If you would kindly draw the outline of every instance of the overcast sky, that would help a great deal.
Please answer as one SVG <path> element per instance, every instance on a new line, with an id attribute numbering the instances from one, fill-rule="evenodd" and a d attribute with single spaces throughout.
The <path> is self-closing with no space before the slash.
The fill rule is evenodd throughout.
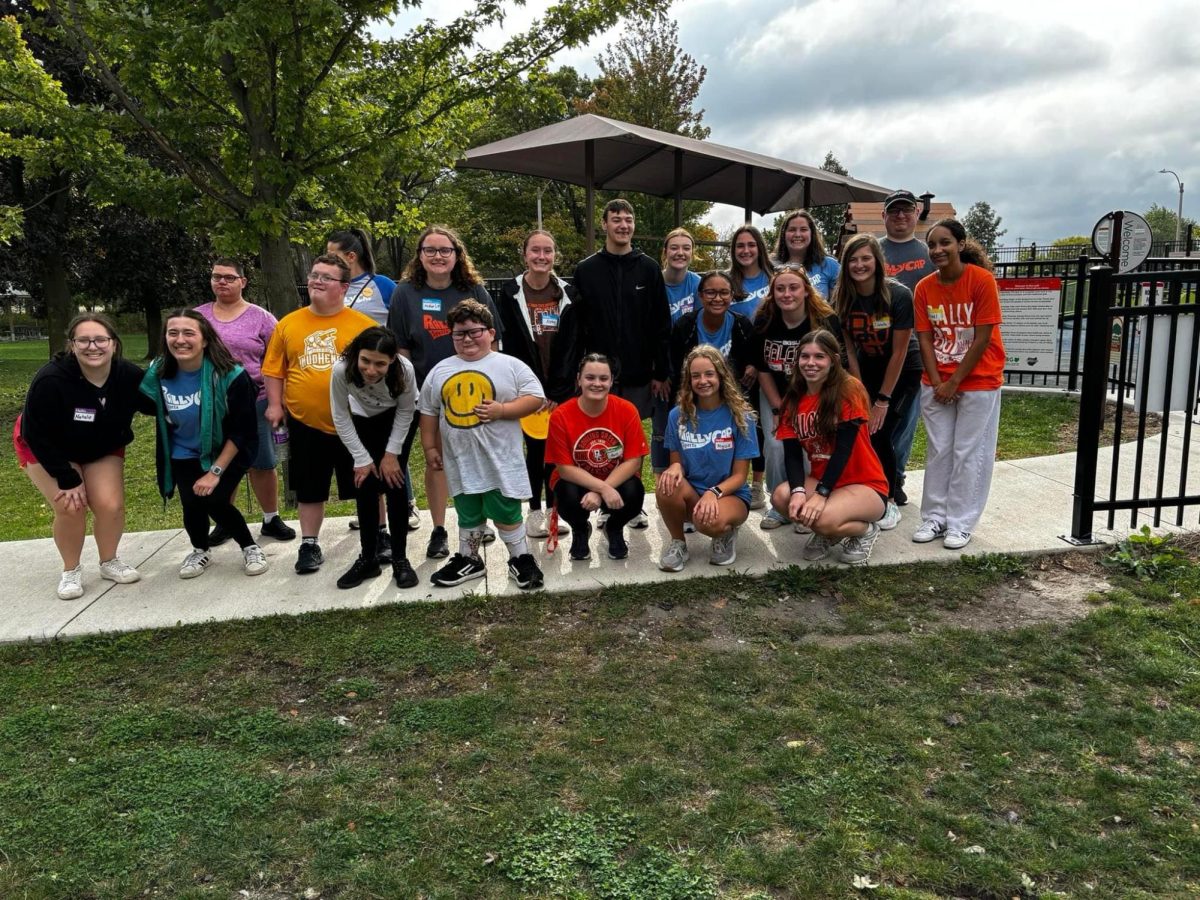
<path id="1" fill-rule="evenodd" d="M 830 149 L 854 176 L 883 185 L 931 192 L 963 213 L 977 200 L 987 200 L 1003 218 L 1003 245 L 1089 233 L 1098 216 L 1116 207 L 1143 212 L 1154 202 L 1174 210 L 1179 196 L 1176 180 L 1159 169 L 1175 169 L 1186 185 L 1184 214 L 1196 219 L 1200 209 L 1200 17 L 1196 0 L 1142 0 L 1138 2 L 1055 0 L 964 0 L 939 5 L 917 0 L 682 0 L 673 7 L 683 48 L 709 70 L 699 99 L 714 141 L 818 166 Z M 555 61 L 595 74 L 595 56 L 613 37 L 598 36 L 589 47 L 561 54 Z M 446 0 L 397 20 L 400 28 L 428 15 L 446 16 L 472 5 L 464 0 Z M 509 16 L 506 29 L 524 28 L 547 2 L 532 0 Z M 715 206 L 711 218 L 718 229 L 741 220 L 741 210 Z"/>

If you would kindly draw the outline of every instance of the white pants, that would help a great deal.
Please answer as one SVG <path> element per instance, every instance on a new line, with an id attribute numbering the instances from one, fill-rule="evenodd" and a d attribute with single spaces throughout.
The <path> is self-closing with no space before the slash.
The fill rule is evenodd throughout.
<path id="1" fill-rule="evenodd" d="M 987 501 L 995 460 L 1001 399 L 1001 390 L 970 391 L 959 394 L 956 403 L 946 404 L 935 401 L 932 387 L 921 385 L 921 405 L 927 437 L 927 454 L 921 506 L 922 519 L 944 525 L 947 531 L 971 534 L 978 524 Z"/>

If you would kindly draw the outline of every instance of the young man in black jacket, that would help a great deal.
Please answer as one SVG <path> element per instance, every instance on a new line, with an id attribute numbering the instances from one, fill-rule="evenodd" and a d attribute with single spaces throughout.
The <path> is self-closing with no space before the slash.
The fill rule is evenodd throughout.
<path id="1" fill-rule="evenodd" d="M 613 199 L 605 207 L 601 218 L 606 238 L 604 248 L 579 263 L 574 274 L 574 285 L 579 295 L 578 308 L 581 343 L 584 352 L 602 353 L 615 360 L 617 381 L 612 393 L 634 403 L 643 419 L 651 417 L 653 397 L 669 398 L 671 391 L 668 351 L 671 322 L 665 283 L 658 262 L 631 246 L 636 223 L 633 206 L 625 199 Z M 642 513 L 630 525 L 643 529 L 648 523 Z"/>

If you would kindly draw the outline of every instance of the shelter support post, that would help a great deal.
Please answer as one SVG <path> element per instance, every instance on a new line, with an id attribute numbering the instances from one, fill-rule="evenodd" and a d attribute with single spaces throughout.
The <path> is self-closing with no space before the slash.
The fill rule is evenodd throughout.
<path id="1" fill-rule="evenodd" d="M 744 215 L 744 222 L 747 224 L 751 223 L 753 210 L 753 168 L 749 166 L 745 166 L 745 192 Z"/>
<path id="2" fill-rule="evenodd" d="M 586 202 L 586 249 L 588 254 L 595 253 L 595 217 L 594 213 L 595 199 L 595 140 L 586 140 L 585 145 L 585 180 Z"/>
<path id="3" fill-rule="evenodd" d="M 682 194 L 684 154 L 682 149 L 675 149 L 674 154 L 674 215 L 675 227 L 681 227 L 683 223 L 683 201 Z"/>

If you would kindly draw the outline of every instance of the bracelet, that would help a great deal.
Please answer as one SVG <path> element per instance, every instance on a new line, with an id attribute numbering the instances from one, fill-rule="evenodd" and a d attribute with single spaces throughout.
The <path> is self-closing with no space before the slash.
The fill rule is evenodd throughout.
<path id="1" fill-rule="evenodd" d="M 884 409 L 889 408 L 890 404 L 889 402 L 881 402 L 877 399 L 874 403 L 874 405 Z"/>
<path id="2" fill-rule="evenodd" d="M 806 488 L 802 486 L 798 487 L 791 488 L 791 495 L 802 494 L 806 494 Z"/>

